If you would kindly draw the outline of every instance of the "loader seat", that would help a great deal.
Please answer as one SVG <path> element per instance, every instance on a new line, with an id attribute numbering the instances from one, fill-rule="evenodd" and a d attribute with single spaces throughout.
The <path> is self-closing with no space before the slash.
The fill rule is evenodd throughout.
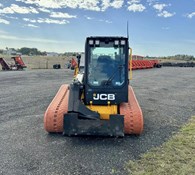
<path id="1" fill-rule="evenodd" d="M 99 68 L 99 71 L 102 71 L 102 73 L 106 74 L 107 77 L 110 77 L 112 73 L 113 69 L 113 61 L 110 56 L 104 55 L 103 56 L 99 56 L 97 62 L 97 68 Z"/>

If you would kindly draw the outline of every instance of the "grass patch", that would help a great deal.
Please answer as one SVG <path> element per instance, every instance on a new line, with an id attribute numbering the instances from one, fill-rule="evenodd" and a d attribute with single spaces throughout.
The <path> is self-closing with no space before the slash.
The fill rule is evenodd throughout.
<path id="1" fill-rule="evenodd" d="M 190 119 L 190 120 L 186 125 L 181 128 L 179 132 L 175 135 L 168 141 L 164 143 L 161 147 L 155 148 L 150 151 L 149 152 L 142 155 L 140 160 L 134 161 L 130 161 L 127 163 L 127 167 L 126 167 L 129 174 L 136 175 L 195 175 L 195 116 Z"/>

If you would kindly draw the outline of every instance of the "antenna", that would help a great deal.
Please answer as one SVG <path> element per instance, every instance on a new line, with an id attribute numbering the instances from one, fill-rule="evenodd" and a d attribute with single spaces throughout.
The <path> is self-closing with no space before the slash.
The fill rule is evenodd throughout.
<path id="1" fill-rule="evenodd" d="M 132 80 L 132 48 L 129 47 L 130 55 L 129 56 L 130 68 L 129 75 L 129 79 Z M 129 43 L 129 25 L 127 20 L 127 31 L 128 45 Z"/>
<path id="2" fill-rule="evenodd" d="M 127 20 L 127 37 L 129 41 L 129 25 Z"/>

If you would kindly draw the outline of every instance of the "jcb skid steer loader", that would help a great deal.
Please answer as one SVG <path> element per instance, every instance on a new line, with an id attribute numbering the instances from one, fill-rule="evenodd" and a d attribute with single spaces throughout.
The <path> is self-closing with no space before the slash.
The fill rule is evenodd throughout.
<path id="1" fill-rule="evenodd" d="M 128 73 L 129 46 L 127 37 L 89 37 L 86 39 L 85 50 L 85 62 L 84 73 L 79 73 L 74 80 L 72 84 L 68 85 L 62 85 L 55 97 L 45 112 L 44 123 L 45 130 L 50 133 L 57 132 L 61 132 L 65 135 L 71 136 L 74 135 L 89 135 L 112 136 L 120 137 L 126 134 L 141 134 L 143 127 L 143 119 L 142 112 L 136 98 L 132 88 L 129 84 Z"/>

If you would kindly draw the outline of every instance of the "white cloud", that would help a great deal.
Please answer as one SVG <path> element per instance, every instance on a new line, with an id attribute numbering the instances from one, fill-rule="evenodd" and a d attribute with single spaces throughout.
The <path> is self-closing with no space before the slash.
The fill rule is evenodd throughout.
<path id="1" fill-rule="evenodd" d="M 23 20 L 28 22 L 35 23 L 37 22 L 35 19 L 23 18 Z"/>
<path id="2" fill-rule="evenodd" d="M 128 9 L 129 11 L 138 12 L 142 12 L 147 8 L 141 4 L 133 4 L 129 6 Z"/>
<path id="3" fill-rule="evenodd" d="M 191 12 L 193 13 L 187 14 L 188 19 L 189 18 L 193 18 L 191 17 L 195 16 L 195 12 Z"/>
<path id="4" fill-rule="evenodd" d="M 40 18 L 36 21 L 39 23 L 43 23 L 52 24 L 62 24 L 60 25 L 64 24 L 68 24 L 70 22 L 66 20 L 55 20 L 47 18 Z"/>
<path id="5" fill-rule="evenodd" d="M 0 9 L 0 14 L 13 14 L 15 12 L 9 7 L 5 7 L 7 8 Z"/>
<path id="6" fill-rule="evenodd" d="M 112 23 L 112 21 L 104 19 L 98 19 L 93 17 L 85 16 L 87 15 L 83 16 L 88 20 L 94 20 L 94 21 L 108 23 L 108 24 Z"/>
<path id="7" fill-rule="evenodd" d="M 0 7 L 3 7 L 3 4 L 0 3 Z"/>
<path id="8" fill-rule="evenodd" d="M 112 22 L 112 21 L 101 19 L 97 20 L 100 22 L 103 22 L 111 24 Z"/>
<path id="9" fill-rule="evenodd" d="M 152 6 L 154 7 L 153 8 L 160 12 L 164 9 L 164 7 L 168 6 L 165 4 L 156 4 Z"/>
<path id="10" fill-rule="evenodd" d="M 49 12 L 51 11 L 46 8 L 39 8 L 39 11 L 47 13 L 51 13 Z"/>
<path id="11" fill-rule="evenodd" d="M 114 0 L 110 5 L 112 6 L 110 7 L 117 8 L 115 9 L 120 8 L 123 6 L 124 1 L 122 0 Z"/>
<path id="12" fill-rule="evenodd" d="M 110 0 L 102 0 L 101 8 L 102 6 L 101 10 L 104 11 L 108 8 L 111 7 L 116 8 L 117 9 L 122 7 L 124 2 L 124 0 L 115 0 L 111 2 Z"/>
<path id="13" fill-rule="evenodd" d="M 157 15 L 160 17 L 165 17 L 163 18 L 171 17 L 175 15 L 175 13 L 171 13 L 166 11 L 163 11 Z"/>
<path id="14" fill-rule="evenodd" d="M 39 28 L 40 27 L 32 24 L 28 24 L 24 26 L 35 28 Z"/>
<path id="15" fill-rule="evenodd" d="M 60 24 L 58 25 L 67 24 L 70 22 L 66 20 L 65 19 L 63 20 L 57 20 L 46 18 L 40 18 L 36 20 L 36 19 L 23 18 L 24 21 L 34 23 L 40 23 L 55 24 Z"/>
<path id="16" fill-rule="evenodd" d="M 140 3 L 140 0 L 129 0 L 128 3 L 128 4 L 133 5 L 131 4 L 136 4 Z"/>
<path id="17" fill-rule="evenodd" d="M 153 5 L 153 8 L 156 9 L 157 12 L 157 16 L 166 18 L 171 17 L 175 15 L 175 12 L 171 13 L 163 9 L 166 8 L 164 7 L 171 6 L 171 4 L 166 4 L 162 3 L 164 4 L 157 3 Z"/>
<path id="18" fill-rule="evenodd" d="M 27 4 L 34 4 L 41 7 L 50 8 L 61 8 L 60 3 L 61 2 L 58 3 L 57 1 L 53 0 L 17 0 L 15 1 L 22 2 L 23 2 Z"/>
<path id="19" fill-rule="evenodd" d="M 78 16 L 74 15 L 69 15 L 68 13 L 56 12 L 52 12 L 50 15 L 50 17 L 57 18 L 75 18 Z"/>
<path id="20" fill-rule="evenodd" d="M 157 0 L 147 0 L 147 2 L 150 6 L 154 4 L 154 2 L 155 4 Z"/>
<path id="21" fill-rule="evenodd" d="M 10 22 L 4 19 L 1 19 L 0 17 L 0 23 L 7 24 L 7 25 L 11 23 Z"/>
<path id="22" fill-rule="evenodd" d="M 55 24 L 60 24 L 58 25 L 67 24 L 70 22 L 66 20 L 65 19 L 63 20 L 57 20 L 46 18 L 40 18 L 36 20 L 36 19 L 23 18 L 24 21 L 34 23 L 40 23 Z"/>
<path id="23" fill-rule="evenodd" d="M 18 18 L 19 17 L 7 15 L 5 14 L 1 14 L 0 12 L 0 16 L 1 16 L 8 19 L 13 19 L 17 20 Z"/>
<path id="24" fill-rule="evenodd" d="M 139 3 L 142 1 L 140 0 L 129 0 L 128 3 L 129 4 L 128 9 L 129 11 L 138 12 L 143 12 L 146 8 L 143 4 Z"/>
<path id="25" fill-rule="evenodd" d="M 84 0 L 80 0 L 76 1 L 77 3 L 77 7 L 81 9 L 83 9 L 95 11 L 100 11 L 101 10 L 99 6 L 98 7 L 99 1 L 100 0 L 88 0 L 82 1 Z M 66 0 L 62 0 L 64 1 Z M 67 3 L 66 5 L 68 5 Z"/>
<path id="26" fill-rule="evenodd" d="M 112 24 L 112 21 L 106 20 L 105 21 L 105 22 L 110 24 L 111 22 Z"/>
<path id="27" fill-rule="evenodd" d="M 91 17 L 85 15 L 84 17 L 89 20 L 95 19 Z"/>
<path id="28" fill-rule="evenodd" d="M 6 18 L 13 19 L 17 20 L 19 18 L 14 16 L 9 16 L 5 15 Z"/>
<path id="29" fill-rule="evenodd" d="M 70 8 L 78 8 L 90 10 L 96 11 L 100 11 L 100 10 L 99 6 L 98 8 L 99 0 L 63 0 L 59 1 L 53 0 L 16 0 L 22 2 L 23 2 L 27 4 L 34 4 L 40 7 L 49 8 L 51 8 L 56 9 L 69 7 Z"/>
<path id="30" fill-rule="evenodd" d="M 0 38 L 3 39 L 7 39 L 16 40 L 17 38 L 17 37 L 9 35 L 0 35 Z M 19 38 L 18 37 L 18 39 L 19 39 Z"/>
<path id="31" fill-rule="evenodd" d="M 66 7 L 71 8 L 76 9 L 76 8 L 88 10 L 95 11 L 104 11 L 108 8 L 110 7 L 118 9 L 119 8 L 121 8 L 124 2 L 124 0 L 87 0 L 17 0 L 15 1 L 23 2 L 27 4 L 32 4 L 37 6 L 41 8 L 54 8 L 52 9 L 68 8 Z"/>
<path id="32" fill-rule="evenodd" d="M 0 9 L 0 13 L 7 14 L 15 14 L 13 13 L 26 14 L 33 13 L 37 14 L 39 13 L 35 8 L 31 7 L 21 7 L 15 4 L 11 4 L 11 6 L 9 7 L 5 7 L 7 8 Z"/>

